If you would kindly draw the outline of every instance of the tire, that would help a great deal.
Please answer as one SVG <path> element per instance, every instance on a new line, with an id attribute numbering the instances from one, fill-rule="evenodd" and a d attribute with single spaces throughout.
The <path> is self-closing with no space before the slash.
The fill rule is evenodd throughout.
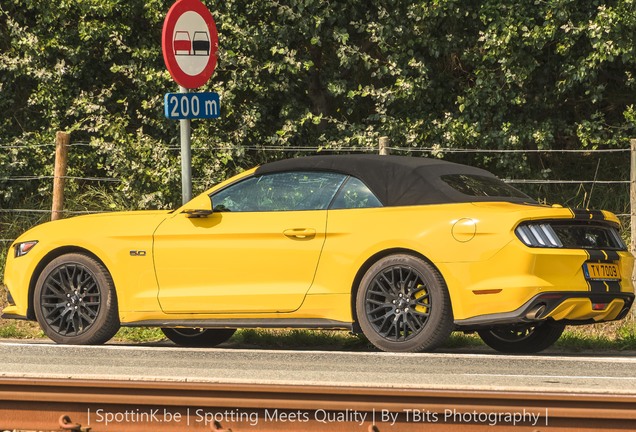
<path id="1" fill-rule="evenodd" d="M 564 324 L 551 321 L 547 321 L 537 324 L 500 327 L 496 328 L 478 331 L 479 335 L 486 345 L 500 352 L 507 353 L 536 353 L 544 350 L 550 347 L 559 339 L 565 328 Z"/>
<path id="2" fill-rule="evenodd" d="M 160 328 L 166 337 L 179 346 L 192 347 L 214 347 L 230 339 L 236 331 L 236 329 L 213 329 L 191 328 Z"/>
<path id="3" fill-rule="evenodd" d="M 451 303 L 446 285 L 442 277 L 434 267 L 423 260 L 409 255 L 398 254 L 384 257 L 370 267 L 361 280 L 356 297 L 356 311 L 357 319 L 363 333 L 371 343 L 381 350 L 395 352 L 419 352 L 432 350 L 440 346 L 449 336 L 453 328 L 453 317 Z"/>
<path id="4" fill-rule="evenodd" d="M 54 259 L 43 270 L 36 283 L 34 294 L 34 306 L 36 318 L 44 332 L 54 342 L 62 344 L 89 345 L 103 344 L 114 336 L 120 326 L 115 289 L 110 274 L 103 264 L 84 254 L 78 253 L 70 253 Z"/>

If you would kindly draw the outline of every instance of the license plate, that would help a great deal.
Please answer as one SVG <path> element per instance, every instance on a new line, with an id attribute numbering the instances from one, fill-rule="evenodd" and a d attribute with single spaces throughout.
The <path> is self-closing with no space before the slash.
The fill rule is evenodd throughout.
<path id="1" fill-rule="evenodd" d="M 586 279 L 590 280 L 609 281 L 615 281 L 621 279 L 618 265 L 611 263 L 586 263 L 583 265 L 583 269 Z"/>

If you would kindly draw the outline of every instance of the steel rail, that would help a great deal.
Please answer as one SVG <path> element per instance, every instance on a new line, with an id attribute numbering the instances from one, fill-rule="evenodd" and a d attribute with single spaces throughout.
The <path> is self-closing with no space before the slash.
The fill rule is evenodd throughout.
<path id="1" fill-rule="evenodd" d="M 16 378 L 0 378 L 0 431 L 12 430 L 141 431 L 222 431 L 330 431 L 454 431 L 458 429 L 473 431 L 513 430 L 524 431 L 570 431 L 589 430 L 620 431 L 633 430 L 636 418 L 636 395 L 589 394 L 472 390 L 425 390 L 421 389 L 207 383 L 180 381 L 142 381 Z"/>

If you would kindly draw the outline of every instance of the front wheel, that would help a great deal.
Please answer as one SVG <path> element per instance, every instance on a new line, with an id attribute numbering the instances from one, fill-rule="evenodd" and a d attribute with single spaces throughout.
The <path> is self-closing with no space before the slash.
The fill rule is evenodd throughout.
<path id="1" fill-rule="evenodd" d="M 185 328 L 161 328 L 161 329 L 165 336 L 177 345 L 188 347 L 214 347 L 230 339 L 236 331 L 236 329 L 223 329 Z"/>
<path id="2" fill-rule="evenodd" d="M 49 338 L 58 343 L 84 345 L 104 343 L 113 337 L 120 327 L 117 306 L 117 302 L 114 285 L 110 274 L 103 264 L 87 255 L 79 253 L 69 253 L 54 259 L 43 270 L 36 283 L 34 295 L 34 306 L 36 318 L 44 332 Z"/>
<path id="3" fill-rule="evenodd" d="M 559 339 L 565 328 L 565 325 L 557 322 L 549 321 L 528 325 L 513 325 L 478 331 L 479 335 L 485 344 L 498 351 L 505 353 L 534 353 L 542 351 L 550 347 Z"/>
<path id="4" fill-rule="evenodd" d="M 356 310 L 358 322 L 364 334 L 371 343 L 383 351 L 402 352 L 419 352 L 435 349 L 447 339 L 453 328 L 453 317 L 451 303 L 445 282 L 439 272 L 427 262 L 419 258 L 403 254 L 397 254 L 384 257 L 370 267 L 361 280 L 356 299 Z"/>

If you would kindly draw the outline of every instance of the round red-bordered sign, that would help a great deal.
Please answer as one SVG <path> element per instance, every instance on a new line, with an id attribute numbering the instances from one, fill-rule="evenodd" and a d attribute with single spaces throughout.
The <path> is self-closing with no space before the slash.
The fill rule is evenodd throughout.
<path id="1" fill-rule="evenodd" d="M 193 89 L 203 86 L 211 77 L 215 69 L 217 61 L 218 36 L 214 19 L 205 5 L 198 0 L 177 0 L 169 10 L 164 21 L 162 36 L 162 46 L 164 61 L 170 74 L 179 85 L 189 89 Z"/>

